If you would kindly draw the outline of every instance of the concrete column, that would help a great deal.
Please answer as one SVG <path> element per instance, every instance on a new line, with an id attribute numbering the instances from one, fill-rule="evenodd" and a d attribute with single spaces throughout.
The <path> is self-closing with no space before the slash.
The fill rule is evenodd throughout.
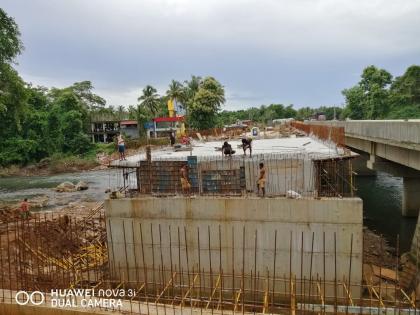
<path id="1" fill-rule="evenodd" d="M 376 170 L 371 169 L 373 168 L 368 168 L 367 166 L 369 159 L 367 159 L 366 155 L 360 155 L 360 156 L 354 159 L 352 159 L 352 168 L 355 173 L 359 176 L 376 176 Z"/>
<path id="2" fill-rule="evenodd" d="M 372 170 L 376 170 L 381 167 L 385 160 L 373 154 L 370 154 L 369 158 L 367 161 L 366 165 L 368 169 Z"/>
<path id="3" fill-rule="evenodd" d="M 418 216 L 420 208 L 420 178 L 416 178 L 404 177 L 403 180 L 403 187 L 402 210 L 402 215 L 409 217 L 414 217 Z"/>

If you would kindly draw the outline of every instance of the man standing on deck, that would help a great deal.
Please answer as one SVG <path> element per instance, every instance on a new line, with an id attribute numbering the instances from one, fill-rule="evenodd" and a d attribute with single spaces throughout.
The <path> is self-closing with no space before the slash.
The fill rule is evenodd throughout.
<path id="1" fill-rule="evenodd" d="M 174 132 L 171 128 L 169 134 L 170 142 L 171 146 L 174 146 L 176 139 L 174 133 Z"/>
<path id="2" fill-rule="evenodd" d="M 257 181 L 258 195 L 260 194 L 260 188 L 262 191 L 262 196 L 265 197 L 265 189 L 266 175 L 266 171 L 263 163 L 260 163 L 259 166 L 259 171 L 260 169 L 259 176 L 259 177 Z"/>
<path id="3" fill-rule="evenodd" d="M 188 167 L 189 166 L 185 165 L 181 167 L 180 172 L 180 176 L 181 186 L 183 194 L 189 194 L 190 192 L 191 185 L 188 180 Z"/>
<path id="4" fill-rule="evenodd" d="M 30 206 L 26 197 L 22 202 L 20 206 L 21 213 L 21 217 L 24 219 L 27 219 L 29 216 L 30 215 L 29 210 Z"/>
<path id="5" fill-rule="evenodd" d="M 120 157 L 120 161 L 125 160 L 126 160 L 125 155 L 125 142 L 121 134 L 118 134 L 117 140 L 118 146 L 118 150 Z"/>

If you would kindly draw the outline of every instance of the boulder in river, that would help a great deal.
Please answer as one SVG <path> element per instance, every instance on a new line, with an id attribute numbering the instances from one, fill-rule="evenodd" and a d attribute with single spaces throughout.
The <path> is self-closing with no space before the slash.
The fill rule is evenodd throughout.
<path id="1" fill-rule="evenodd" d="M 88 189 L 88 185 L 87 183 L 83 181 L 79 181 L 76 185 L 75 187 L 77 191 L 86 190 Z"/>
<path id="2" fill-rule="evenodd" d="M 76 191 L 76 187 L 73 183 L 69 182 L 63 182 L 55 188 L 55 191 L 60 192 L 72 192 Z"/>
<path id="3" fill-rule="evenodd" d="M 43 196 L 38 196 L 34 197 L 29 200 L 31 210 L 32 209 L 43 208 L 47 206 L 48 204 L 49 199 L 47 195 L 46 197 L 45 195 Z"/>

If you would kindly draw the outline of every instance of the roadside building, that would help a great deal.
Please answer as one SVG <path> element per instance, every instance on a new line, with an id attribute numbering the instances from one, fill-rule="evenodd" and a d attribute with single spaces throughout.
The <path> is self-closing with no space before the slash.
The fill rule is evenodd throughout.
<path id="1" fill-rule="evenodd" d="M 176 117 L 157 117 L 152 119 L 152 123 L 147 123 L 145 126 L 147 130 L 147 137 L 150 138 L 168 137 L 169 131 L 175 131 L 177 136 L 181 136 L 185 134 L 185 129 L 184 116 L 178 116 Z"/>
<path id="2" fill-rule="evenodd" d="M 138 123 L 136 120 L 122 120 L 120 123 L 120 132 L 124 134 L 126 136 L 132 139 L 136 139 L 139 138 L 139 134 Z"/>
<path id="3" fill-rule="evenodd" d="M 123 120 L 117 119 L 111 115 L 101 115 L 92 118 L 90 126 L 90 133 L 91 139 L 93 143 L 109 143 L 113 142 L 116 135 L 120 132 L 129 138 L 135 139 L 139 137 L 138 122 L 135 120 Z"/>
<path id="4" fill-rule="evenodd" d="M 113 120 L 108 119 L 104 120 L 100 120 L 92 121 L 91 124 L 91 138 L 93 143 L 101 142 L 104 143 L 108 143 L 112 142 L 117 133 L 119 132 L 120 128 L 120 121 L 118 120 Z"/>

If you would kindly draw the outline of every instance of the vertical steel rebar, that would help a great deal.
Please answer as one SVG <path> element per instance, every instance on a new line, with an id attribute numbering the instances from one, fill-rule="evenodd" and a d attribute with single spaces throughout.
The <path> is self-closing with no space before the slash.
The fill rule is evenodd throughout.
<path id="1" fill-rule="evenodd" d="M 309 291 L 308 302 L 310 303 L 312 302 L 311 298 L 312 288 L 312 269 L 313 259 L 314 241 L 314 232 L 312 232 L 311 252 L 310 263 L 309 283 Z"/>
<path id="2" fill-rule="evenodd" d="M 145 290 L 145 295 L 147 310 L 148 315 L 150 314 L 150 312 L 148 300 L 148 286 L 147 267 L 145 261 L 144 243 L 143 238 L 142 227 L 141 223 L 139 223 L 140 233 L 141 244 L 142 254 L 143 270 L 144 274 Z"/>
<path id="3" fill-rule="evenodd" d="M 348 295 L 346 309 L 346 315 L 348 314 L 348 310 L 350 301 L 351 291 L 351 277 L 352 265 L 353 247 L 353 234 L 351 234 L 350 252 L 349 263 L 348 281 Z"/>
<path id="4" fill-rule="evenodd" d="M 274 241 L 274 248 L 273 267 L 273 280 L 272 287 L 271 306 L 271 313 L 273 312 L 274 304 L 275 288 L 276 281 L 275 283 L 276 277 L 276 268 L 277 250 L 277 229 L 275 230 Z M 291 263 L 290 261 L 289 268 L 291 268 Z M 289 255 L 289 259 L 291 260 L 291 255 Z"/>

